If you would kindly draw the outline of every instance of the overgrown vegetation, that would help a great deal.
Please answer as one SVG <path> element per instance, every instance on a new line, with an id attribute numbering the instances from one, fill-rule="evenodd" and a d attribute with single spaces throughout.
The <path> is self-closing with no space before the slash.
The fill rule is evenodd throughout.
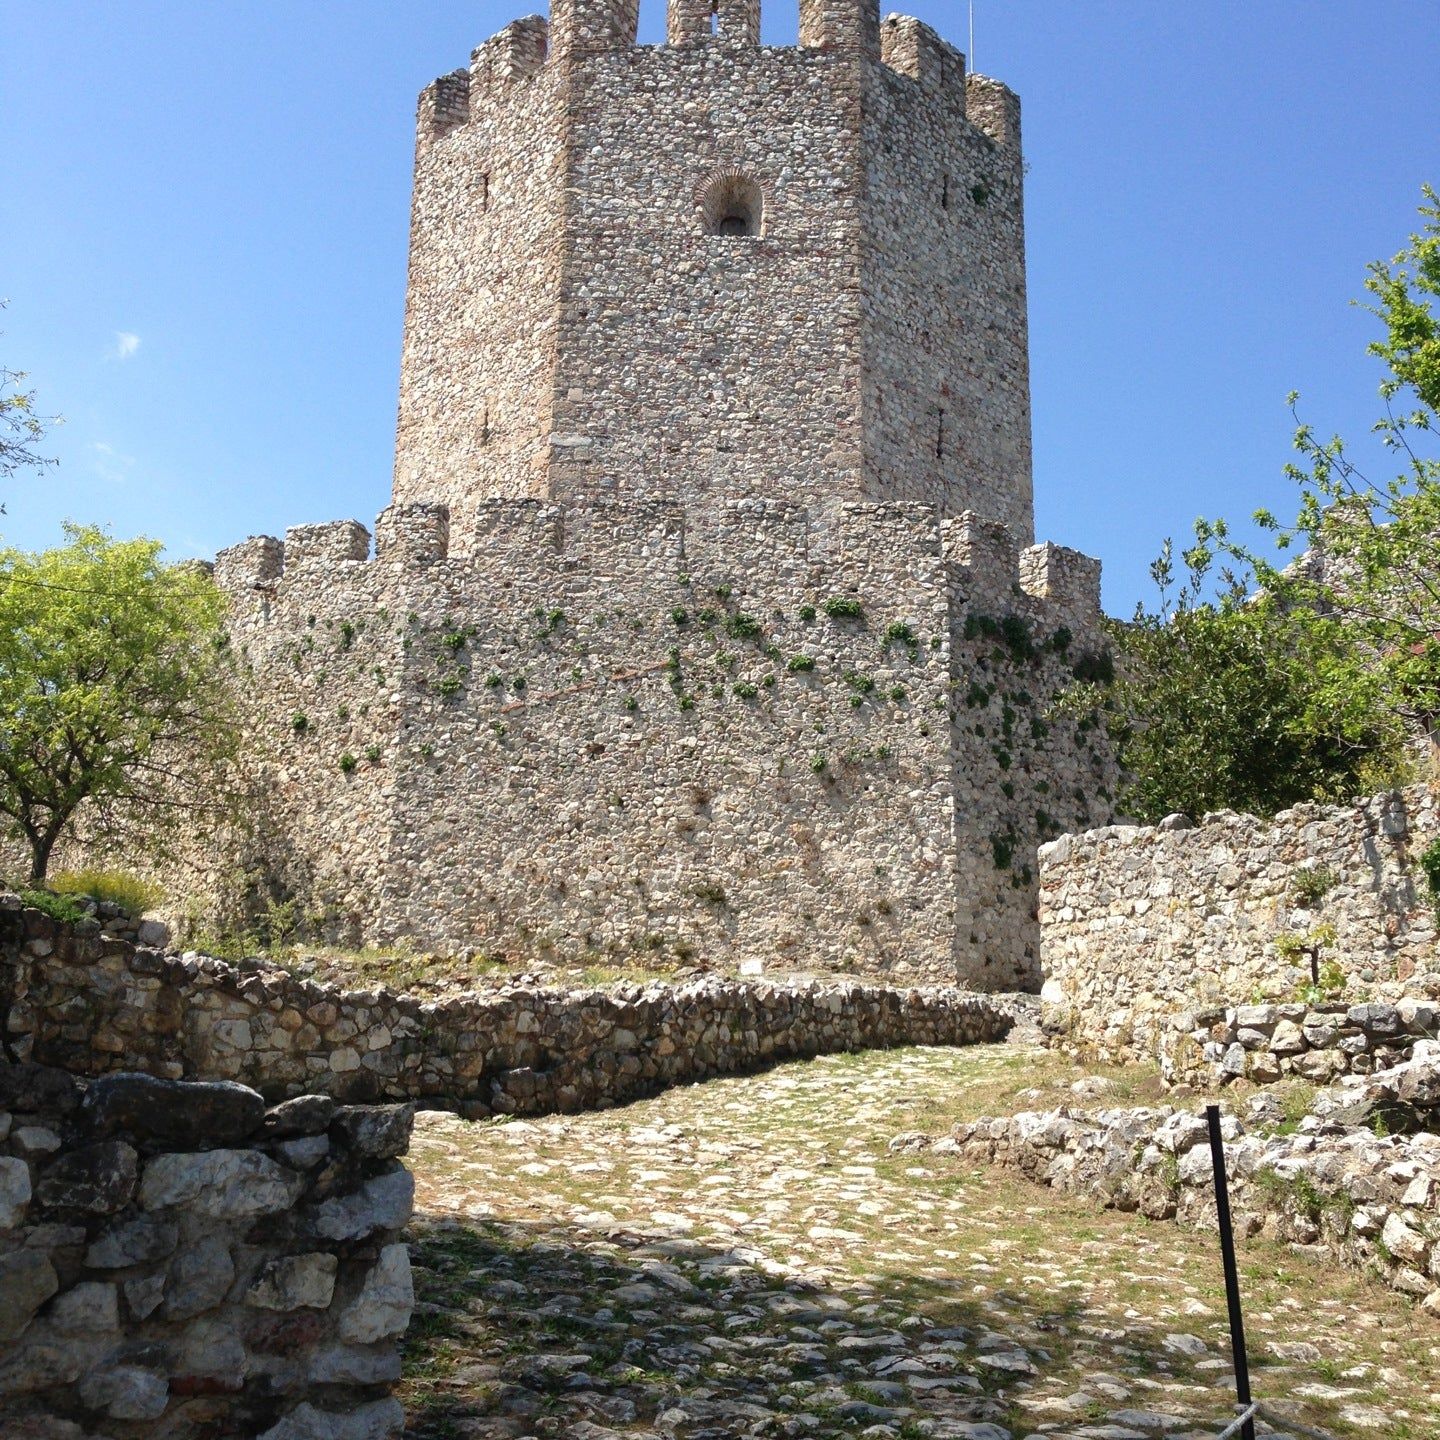
<path id="1" fill-rule="evenodd" d="M 165 893 L 161 886 L 132 873 L 116 869 L 88 868 L 58 873 L 49 877 L 48 888 L 57 895 L 87 897 L 101 903 L 117 904 L 127 915 L 137 916 L 154 909 L 163 902 Z"/>

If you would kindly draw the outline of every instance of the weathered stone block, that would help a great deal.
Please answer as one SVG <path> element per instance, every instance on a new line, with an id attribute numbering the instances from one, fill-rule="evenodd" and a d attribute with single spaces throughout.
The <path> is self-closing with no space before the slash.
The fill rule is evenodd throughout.
<path id="1" fill-rule="evenodd" d="M 178 1148 L 206 1146 L 222 1147 L 239 1143 L 257 1132 L 264 1118 L 265 1106 L 259 1093 L 245 1086 L 228 1082 L 171 1082 L 140 1073 L 119 1073 L 102 1077 L 89 1087 L 82 1112 L 99 1135 L 122 1132 Z"/>
<path id="2" fill-rule="evenodd" d="M 140 1202 L 147 1211 L 182 1205 L 212 1217 L 233 1219 L 280 1212 L 292 1207 L 304 1189 L 304 1178 L 266 1156 L 253 1151 L 217 1150 L 203 1153 L 161 1155 L 147 1164 L 140 1189 Z"/>

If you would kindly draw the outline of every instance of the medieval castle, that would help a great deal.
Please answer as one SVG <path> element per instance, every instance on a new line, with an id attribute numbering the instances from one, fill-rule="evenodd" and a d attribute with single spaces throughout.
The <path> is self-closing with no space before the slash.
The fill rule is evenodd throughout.
<path id="1" fill-rule="evenodd" d="M 918 20 L 878 16 L 878 0 L 802 0 L 799 47 L 761 46 L 758 0 L 670 0 L 667 44 L 637 45 L 638 0 L 553 0 L 550 19 L 517 20 L 421 95 L 393 503 L 371 533 L 351 520 L 247 541 L 216 558 L 246 673 L 256 791 L 244 843 L 208 879 L 295 898 L 336 933 L 513 954 L 653 954 L 1034 988 L 1038 983 L 1035 855 L 1039 842 L 1108 820 L 1114 763 L 1084 682 L 1105 674 L 1096 561 L 1033 539 L 1019 102 Z"/>

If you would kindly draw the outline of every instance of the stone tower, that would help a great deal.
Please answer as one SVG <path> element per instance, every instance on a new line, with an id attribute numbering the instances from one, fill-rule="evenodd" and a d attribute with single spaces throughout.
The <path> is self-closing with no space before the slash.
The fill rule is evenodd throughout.
<path id="1" fill-rule="evenodd" d="M 1003 85 L 966 72 L 964 57 L 918 20 L 879 16 L 877 0 L 801 0 L 799 47 L 762 47 L 758 0 L 669 0 L 667 44 L 637 46 L 638 0 L 553 0 L 550 17 L 518 20 L 475 51 L 469 67 L 439 79 L 421 95 L 394 500 L 443 502 L 457 542 L 468 544 L 482 500 L 674 499 L 691 508 L 744 497 L 798 502 L 817 512 L 843 501 L 915 501 L 1004 523 L 1022 545 L 1033 537 L 1019 102 Z"/>

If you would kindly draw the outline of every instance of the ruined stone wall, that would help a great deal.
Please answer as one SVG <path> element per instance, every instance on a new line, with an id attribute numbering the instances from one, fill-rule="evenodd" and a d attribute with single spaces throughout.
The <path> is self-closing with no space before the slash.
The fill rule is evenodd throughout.
<path id="1" fill-rule="evenodd" d="M 1032 536 L 1027 340 L 1018 108 L 1004 87 L 965 75 L 963 58 L 917 21 L 887 23 L 883 53 L 875 3 L 812 7 L 798 47 L 760 47 L 757 6 L 726 7 L 712 36 L 709 9 L 676 4 L 667 46 L 637 47 L 629 8 L 588 0 L 544 21 L 520 21 L 479 49 L 470 70 L 442 79 L 422 97 L 394 499 L 449 504 L 457 538 L 468 538 L 474 505 L 492 497 L 534 494 L 567 502 L 606 494 L 686 501 L 752 496 L 814 506 L 846 500 L 920 501 L 1005 522 L 1023 542 Z M 724 219 L 744 215 L 750 234 L 716 233 Z"/>
<path id="2" fill-rule="evenodd" d="M 1259 1233 L 1325 1252 L 1418 1300 L 1430 1315 L 1440 1315 L 1440 1070 L 1440 1047 L 1433 1040 L 1416 1043 L 1414 1061 L 1320 1094 L 1297 1122 L 1271 1093 L 1254 1096 L 1244 1117 L 1223 1115 L 1222 1132 L 1235 1228 L 1241 1236 Z M 1039 1183 L 1112 1207 L 1214 1231 L 1217 1223 L 1207 1124 L 1202 1116 L 1164 1107 L 1023 1113 L 962 1124 L 942 1147 L 968 1161 L 1010 1166 Z"/>
<path id="3" fill-rule="evenodd" d="M 767 984 L 711 978 L 678 986 L 661 984 L 569 991 L 504 985 L 431 1003 L 380 991 L 346 991 L 295 977 L 281 968 L 240 968 L 201 955 L 166 955 L 97 934 L 94 925 L 74 930 L 0 896 L 0 1001 L 6 1054 L 91 1075 L 134 1067 L 167 1079 L 241 1080 L 271 1099 L 324 1093 L 346 1100 L 411 1100 L 473 1116 L 597 1108 L 700 1079 L 816 1054 L 904 1045 L 962 1045 L 1004 1038 L 1017 1014 L 1017 1001 L 984 999 L 949 988 L 903 990 L 852 983 Z"/>
<path id="4" fill-rule="evenodd" d="M 232 1084 L 178 1084 L 128 1072 L 87 1083 L 62 1070 L 0 1061 L 0 1431 L 9 1436 L 105 1436 L 118 1440 L 157 1436 L 242 1435 L 268 1440 L 391 1440 L 403 1431 L 403 1412 L 389 1392 L 401 1374 L 398 1346 L 414 1305 L 408 1255 L 398 1236 L 412 1209 L 413 1181 L 396 1158 L 409 1147 L 409 1107 L 338 1107 L 326 1097 L 308 1097 L 268 1111 L 257 1092 Z"/>
<path id="5" fill-rule="evenodd" d="M 1156 1040 L 1175 1014 L 1249 1002 L 1300 998 L 1313 980 L 1309 957 L 1294 948 L 1316 943 L 1325 986 L 1354 1000 L 1427 990 L 1437 969 L 1435 908 L 1416 860 L 1440 829 L 1435 796 L 1421 785 L 1342 806 L 1298 806 L 1268 821 L 1229 812 L 1208 816 L 1197 826 L 1178 816 L 1155 827 L 1112 827 L 1061 838 L 1041 850 L 1041 921 L 1045 996 L 1054 1025 L 1117 1056 L 1154 1052 Z"/>
<path id="6" fill-rule="evenodd" d="M 663 502 L 559 507 L 509 500 L 478 508 L 474 550 L 451 545 L 443 510 L 400 506 L 382 515 L 372 562 L 359 526 L 311 527 L 221 553 L 216 578 L 235 596 L 234 639 L 250 669 L 243 689 L 254 727 L 256 841 L 247 864 L 276 895 L 293 895 L 335 935 L 357 941 L 412 936 L 428 944 L 521 958 L 537 953 L 702 956 L 714 964 L 755 957 L 772 969 L 844 969 L 1005 989 L 1038 984 L 1034 854 L 1036 841 L 1107 816 L 1113 767 L 1093 717 L 1069 715 L 1056 702 L 1098 640 L 1098 567 L 1071 552 L 1039 546 L 1020 555 L 1002 530 L 921 506 L 849 506 L 821 523 L 794 504 L 738 501 L 695 515 Z"/>
<path id="7" fill-rule="evenodd" d="M 1222 1009 L 1180 1012 L 1158 1031 L 1161 1078 L 1169 1085 L 1210 1086 L 1242 1079 L 1264 1084 L 1291 1078 L 1322 1084 L 1344 1075 L 1368 1075 L 1412 1060 L 1418 1042 L 1440 1038 L 1440 1007 L 1431 999 L 1410 995 L 1396 1003 L 1370 1002 L 1351 1005 L 1299 1002 L 1234 1006 Z"/>

